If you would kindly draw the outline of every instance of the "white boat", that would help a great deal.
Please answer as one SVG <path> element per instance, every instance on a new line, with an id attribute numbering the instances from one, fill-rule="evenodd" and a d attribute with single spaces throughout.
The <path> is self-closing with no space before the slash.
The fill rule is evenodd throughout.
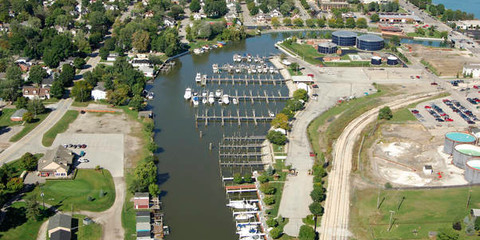
<path id="1" fill-rule="evenodd" d="M 270 117 L 275 117 L 275 114 L 273 112 L 269 111 L 268 112 Z"/>
<path id="2" fill-rule="evenodd" d="M 219 99 L 218 102 L 220 104 L 222 104 L 223 103 L 222 99 Z"/>
<path id="3" fill-rule="evenodd" d="M 194 96 L 192 99 L 193 104 L 194 106 L 198 106 L 199 104 L 199 97 L 198 96 Z"/>
<path id="4" fill-rule="evenodd" d="M 239 102 L 237 98 L 233 98 L 232 101 L 234 105 L 237 105 Z"/>
<path id="5" fill-rule="evenodd" d="M 198 55 L 201 54 L 205 53 L 203 52 L 205 51 L 201 48 L 196 48 L 198 49 L 194 49 L 193 52 Z"/>
<path id="6" fill-rule="evenodd" d="M 223 104 L 229 105 L 228 104 L 230 103 L 229 99 L 229 95 L 225 94 L 224 94 L 222 98 L 222 100 Z"/>
<path id="7" fill-rule="evenodd" d="M 200 73 L 197 73 L 195 79 L 196 83 L 200 83 L 202 79 L 202 77 Z"/>
<path id="8" fill-rule="evenodd" d="M 207 97 L 207 93 L 208 95 L 207 91 L 203 91 L 202 93 L 202 97 Z"/>
<path id="9" fill-rule="evenodd" d="M 151 100 L 154 99 L 154 93 L 152 92 L 148 92 L 147 97 L 146 95 L 147 99 Z"/>
<path id="10" fill-rule="evenodd" d="M 222 91 L 223 90 L 220 89 L 216 90 L 215 95 L 216 98 L 220 98 L 222 95 Z"/>
<path id="11" fill-rule="evenodd" d="M 202 98 L 202 103 L 205 104 L 207 103 L 207 98 L 205 97 Z"/>
<path id="12" fill-rule="evenodd" d="M 240 225 L 242 226 L 237 226 L 237 234 L 241 236 L 239 237 L 245 237 L 257 235 L 259 234 L 258 227 L 254 225 Z"/>
<path id="13" fill-rule="evenodd" d="M 230 201 L 227 205 L 227 207 L 235 208 L 236 209 L 247 209 L 258 210 L 258 208 L 255 203 L 250 203 L 245 200 L 241 200 L 243 201 Z"/>
<path id="14" fill-rule="evenodd" d="M 210 92 L 208 98 L 208 103 L 210 104 L 214 104 L 215 102 L 214 93 L 212 92 Z"/>
<path id="15" fill-rule="evenodd" d="M 190 99 L 192 96 L 192 92 L 191 88 L 187 88 L 185 91 L 184 97 L 186 101 L 187 100 Z"/>
<path id="16" fill-rule="evenodd" d="M 254 217 L 256 215 L 252 214 L 239 214 L 235 216 L 235 220 L 248 220 Z"/>

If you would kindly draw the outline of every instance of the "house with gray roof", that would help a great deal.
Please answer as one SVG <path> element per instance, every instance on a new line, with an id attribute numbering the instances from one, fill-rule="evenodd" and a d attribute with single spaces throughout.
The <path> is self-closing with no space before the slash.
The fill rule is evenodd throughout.
<path id="1" fill-rule="evenodd" d="M 72 217 L 69 215 L 64 214 L 60 213 L 57 213 L 57 214 L 50 218 L 48 224 L 48 236 L 53 240 L 52 236 L 54 236 L 58 239 L 70 239 L 70 237 L 69 238 L 65 238 L 67 234 L 62 232 L 69 232 L 68 236 L 70 236 L 72 226 Z M 59 233 L 58 233 L 54 235 L 54 233 L 59 231 L 63 231 Z"/>
<path id="2" fill-rule="evenodd" d="M 50 237 L 50 240 L 70 240 L 71 238 L 71 232 L 69 231 L 64 230 L 60 229 L 52 233 Z"/>
<path id="3" fill-rule="evenodd" d="M 73 163 L 74 155 L 71 151 L 61 145 L 56 148 L 52 150 L 48 150 L 42 158 L 38 160 L 38 169 L 40 176 L 45 177 L 67 177 L 70 171 L 72 163 Z"/>
<path id="4" fill-rule="evenodd" d="M 27 110 L 22 108 L 17 110 L 10 116 L 10 120 L 13 121 L 23 121 L 23 115 L 27 112 L 28 112 Z"/>

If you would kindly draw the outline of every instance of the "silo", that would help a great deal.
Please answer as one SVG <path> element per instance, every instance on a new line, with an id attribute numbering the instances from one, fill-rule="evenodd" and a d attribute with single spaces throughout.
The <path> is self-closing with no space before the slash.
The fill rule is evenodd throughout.
<path id="1" fill-rule="evenodd" d="M 333 54 L 337 52 L 337 44 L 330 42 L 324 42 L 319 44 L 318 45 L 318 51 L 319 53 L 328 54 Z"/>
<path id="2" fill-rule="evenodd" d="M 339 30 L 341 31 L 336 31 L 332 33 L 332 42 L 338 45 L 339 46 L 355 46 L 356 43 L 357 33 L 349 31 Z"/>
<path id="3" fill-rule="evenodd" d="M 377 56 L 373 56 L 371 59 L 371 64 L 374 65 L 381 65 L 382 61 L 382 58 Z"/>
<path id="4" fill-rule="evenodd" d="M 476 138 L 472 135 L 467 133 L 457 132 L 450 132 L 445 135 L 444 150 L 444 152 L 448 154 L 452 154 L 455 146 L 459 144 L 475 144 L 476 140 Z"/>
<path id="5" fill-rule="evenodd" d="M 466 163 L 466 169 L 464 175 L 465 180 L 472 184 L 476 184 L 480 183 L 480 160 L 471 160 Z"/>
<path id="6" fill-rule="evenodd" d="M 371 51 L 376 51 L 381 50 L 384 46 L 384 39 L 381 37 L 376 35 L 370 34 L 367 34 L 357 37 L 357 48 L 362 50 Z"/>
<path id="7" fill-rule="evenodd" d="M 458 167 L 464 169 L 465 169 L 466 163 L 471 160 L 475 158 L 479 158 L 480 161 L 480 147 L 477 147 L 479 146 L 468 144 L 459 144 L 454 147 L 454 148 L 452 156 L 453 156 L 453 164 Z"/>
<path id="8" fill-rule="evenodd" d="M 398 58 L 394 56 L 389 56 L 387 59 L 387 64 L 390 65 L 397 65 L 398 63 Z"/>

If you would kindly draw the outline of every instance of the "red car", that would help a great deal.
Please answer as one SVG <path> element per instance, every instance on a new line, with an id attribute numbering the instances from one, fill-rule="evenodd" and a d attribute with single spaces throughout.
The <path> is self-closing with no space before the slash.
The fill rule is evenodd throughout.
<path id="1" fill-rule="evenodd" d="M 444 99 L 442 100 L 445 104 L 445 102 L 450 102 L 450 100 L 448 99 Z"/>
<path id="2" fill-rule="evenodd" d="M 317 155 L 313 152 L 310 152 L 310 157 L 315 157 Z"/>
<path id="3" fill-rule="evenodd" d="M 414 114 L 418 114 L 420 112 L 417 110 L 412 110 L 411 112 Z"/>
<path id="4" fill-rule="evenodd" d="M 431 107 L 427 105 L 424 107 L 427 109 L 431 109 Z"/>
<path id="5" fill-rule="evenodd" d="M 431 85 L 438 85 L 438 83 L 434 82 L 432 82 Z"/>
<path id="6" fill-rule="evenodd" d="M 419 79 L 420 79 L 420 76 L 417 75 L 416 78 Z"/>
<path id="7" fill-rule="evenodd" d="M 449 122 L 453 122 L 453 119 L 449 118 L 446 118 L 445 121 Z"/>
<path id="8" fill-rule="evenodd" d="M 306 75 L 313 78 L 315 76 L 312 74 L 308 74 Z"/>
<path id="9" fill-rule="evenodd" d="M 474 85 L 473 88 L 475 89 L 479 89 L 479 86 L 478 85 Z"/>

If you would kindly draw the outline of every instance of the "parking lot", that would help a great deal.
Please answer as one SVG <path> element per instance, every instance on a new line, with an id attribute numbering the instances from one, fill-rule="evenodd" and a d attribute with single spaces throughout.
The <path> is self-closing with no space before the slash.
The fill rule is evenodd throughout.
<path id="1" fill-rule="evenodd" d="M 80 163 L 76 162 L 75 165 L 78 168 L 94 168 L 98 165 L 110 171 L 113 177 L 124 177 L 124 134 L 86 134 L 64 133 L 58 135 L 55 140 L 53 146 L 56 146 L 66 144 L 86 144 L 87 148 L 68 148 L 77 154 L 80 154 L 81 150 L 85 152 L 84 158 L 90 161 L 87 163 Z"/>

